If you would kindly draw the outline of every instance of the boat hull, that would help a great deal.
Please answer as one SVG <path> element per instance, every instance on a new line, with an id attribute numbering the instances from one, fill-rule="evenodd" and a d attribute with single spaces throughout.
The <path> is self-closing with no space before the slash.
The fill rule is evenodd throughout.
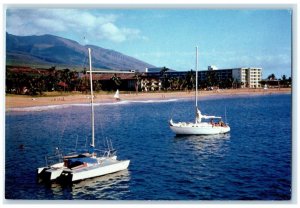
<path id="1" fill-rule="evenodd" d="M 67 181 L 69 181 L 73 182 L 82 180 L 86 179 L 105 175 L 121 171 L 127 169 L 129 165 L 130 161 L 131 160 L 125 160 L 123 161 L 111 161 L 110 163 L 106 164 L 100 164 L 102 163 L 89 167 L 83 168 L 76 170 L 67 170 L 63 171 L 62 176 L 63 178 L 67 178 Z"/>
<path id="2" fill-rule="evenodd" d="M 62 174 L 63 170 L 63 168 L 59 168 L 61 169 L 49 169 L 45 171 L 44 176 L 47 180 L 52 181 L 57 179 Z"/>
<path id="3" fill-rule="evenodd" d="M 226 133 L 230 131 L 230 127 L 228 126 L 224 126 L 226 127 L 207 125 L 203 126 L 199 125 L 200 126 L 194 125 L 189 125 L 185 126 L 170 126 L 171 130 L 177 135 L 209 135 L 218 134 L 222 134 Z"/>
<path id="4" fill-rule="evenodd" d="M 64 168 L 63 164 L 65 163 L 58 163 L 48 167 L 42 167 L 37 169 L 37 173 L 39 177 L 46 181 L 52 181 L 57 179 L 62 173 Z"/>

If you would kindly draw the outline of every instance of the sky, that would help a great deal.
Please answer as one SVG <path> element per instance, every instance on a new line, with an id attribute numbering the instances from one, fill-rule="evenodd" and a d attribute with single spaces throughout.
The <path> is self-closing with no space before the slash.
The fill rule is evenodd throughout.
<path id="1" fill-rule="evenodd" d="M 138 8 L 134 9 L 126 8 L 95 8 L 79 7 L 75 8 L 67 7 L 63 8 L 47 7 L 25 7 L 27 8 L 6 7 L 6 32 L 21 36 L 51 34 L 74 40 L 83 45 L 90 44 L 117 51 L 136 58 L 158 67 L 166 67 L 180 71 L 195 69 L 195 46 L 199 47 L 199 70 L 207 70 L 208 65 L 215 65 L 220 69 L 242 67 L 263 67 L 263 79 L 273 73 L 280 79 L 282 75 L 291 76 L 291 49 L 292 45 L 291 38 L 291 10 L 287 9 L 207 9 L 199 8 L 195 9 L 187 8 Z"/>

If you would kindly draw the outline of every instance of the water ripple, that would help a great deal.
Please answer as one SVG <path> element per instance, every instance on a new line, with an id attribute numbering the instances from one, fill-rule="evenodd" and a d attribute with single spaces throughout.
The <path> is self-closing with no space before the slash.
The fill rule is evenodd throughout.
<path id="1" fill-rule="evenodd" d="M 6 112 L 5 165 L 5 198 L 10 199 L 47 199 L 124 200 L 289 200 L 291 196 L 291 95 L 267 95 L 265 96 L 213 99 L 201 100 L 201 110 L 205 113 L 224 116 L 224 106 L 227 110 L 227 120 L 230 124 L 231 130 L 230 134 L 211 136 L 191 136 L 177 137 L 169 130 L 168 121 L 171 116 L 176 120 L 193 120 L 194 114 L 192 100 L 184 100 L 164 102 L 134 102 L 111 105 L 96 105 L 95 110 L 97 147 L 102 147 L 104 138 L 111 139 L 114 147 L 118 150 L 118 159 L 131 159 L 129 170 L 101 177 L 95 178 L 70 185 L 46 184 L 36 181 L 35 168 L 45 165 L 44 155 L 52 153 L 58 147 L 65 151 L 88 145 L 90 136 L 90 114 L 88 106 L 71 106 L 61 109 L 53 109 L 48 111 Z"/>

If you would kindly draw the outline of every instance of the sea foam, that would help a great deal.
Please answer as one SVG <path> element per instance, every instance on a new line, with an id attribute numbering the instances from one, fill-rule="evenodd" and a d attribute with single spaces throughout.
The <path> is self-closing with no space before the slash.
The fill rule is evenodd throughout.
<path id="1" fill-rule="evenodd" d="M 72 104 L 68 104 L 54 105 L 36 106 L 28 107 L 24 107 L 8 108 L 7 111 L 14 112 L 28 112 L 43 111 L 59 109 L 71 107 L 90 107 L 90 103 L 74 103 Z M 120 105 L 127 105 L 133 103 L 155 103 L 174 102 L 180 100 L 178 99 L 170 99 L 158 100 L 160 99 L 155 100 L 151 99 L 153 100 L 123 100 L 116 102 L 110 102 L 98 103 L 94 103 L 94 106 L 101 106 Z"/>

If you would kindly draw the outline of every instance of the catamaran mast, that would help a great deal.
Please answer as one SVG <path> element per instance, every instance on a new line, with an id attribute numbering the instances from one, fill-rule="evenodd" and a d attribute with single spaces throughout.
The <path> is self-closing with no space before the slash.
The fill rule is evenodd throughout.
<path id="1" fill-rule="evenodd" d="M 94 112 L 93 97 L 94 99 L 93 90 L 92 75 L 92 71 L 91 54 L 91 48 L 88 48 L 89 56 L 89 63 L 90 77 L 90 81 L 91 97 L 91 111 L 92 119 L 91 117 L 92 133 L 92 141 L 91 146 L 94 147 L 95 147 L 95 143 L 94 142 L 95 138 L 93 137 L 95 137 L 94 124 Z"/>
<path id="2" fill-rule="evenodd" d="M 196 83 L 195 90 L 196 88 L 195 93 L 195 106 L 196 118 L 196 122 L 194 123 L 197 123 L 197 113 L 198 107 L 197 102 L 198 104 L 197 100 L 198 94 L 198 46 L 196 46 L 196 64 L 195 69 L 196 67 L 195 71 L 196 69 Z"/>

